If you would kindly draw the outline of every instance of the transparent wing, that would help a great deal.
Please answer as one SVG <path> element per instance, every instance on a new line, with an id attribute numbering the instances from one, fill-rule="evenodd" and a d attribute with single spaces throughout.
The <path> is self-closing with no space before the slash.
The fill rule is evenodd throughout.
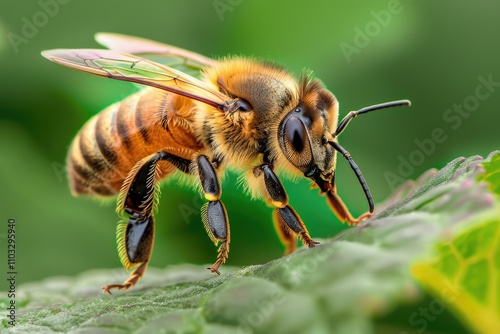
<path id="1" fill-rule="evenodd" d="M 112 33 L 97 33 L 95 36 L 96 41 L 109 49 L 136 55 L 155 61 L 189 74 L 198 76 L 201 69 L 207 66 L 213 66 L 217 61 L 194 52 L 172 46 L 151 40 L 138 37 Z"/>
<path id="2" fill-rule="evenodd" d="M 137 83 L 154 87 L 197 100 L 222 110 L 227 111 L 235 102 L 225 95 L 213 89 L 201 81 L 191 76 L 170 67 L 133 55 L 121 52 L 110 50 L 88 49 L 56 49 L 41 52 L 44 57 L 56 63 L 67 67 L 97 75 L 114 79 Z"/>

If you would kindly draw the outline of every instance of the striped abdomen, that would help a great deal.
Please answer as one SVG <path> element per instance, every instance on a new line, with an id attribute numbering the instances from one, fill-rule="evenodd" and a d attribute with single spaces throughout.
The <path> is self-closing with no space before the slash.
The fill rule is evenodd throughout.
<path id="1" fill-rule="evenodd" d="M 71 146 L 67 162 L 69 179 L 72 192 L 76 195 L 83 194 L 88 195 L 113 196 L 117 194 L 125 178 L 134 165 L 142 159 L 163 149 L 167 149 L 171 152 L 186 159 L 191 159 L 193 154 L 201 148 L 201 144 L 197 141 L 194 132 L 194 104 L 191 100 L 156 89 L 147 88 L 107 108 L 90 119 L 75 138 Z M 162 178 L 174 171 L 174 167 L 163 162 L 159 164 Z"/>

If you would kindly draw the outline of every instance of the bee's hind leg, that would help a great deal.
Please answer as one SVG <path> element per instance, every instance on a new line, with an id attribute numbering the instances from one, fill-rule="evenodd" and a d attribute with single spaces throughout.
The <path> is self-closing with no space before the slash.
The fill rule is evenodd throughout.
<path id="1" fill-rule="evenodd" d="M 119 255 L 122 263 L 127 270 L 136 268 L 123 284 L 109 284 L 103 287 L 103 292 L 109 294 L 112 289 L 127 290 L 136 285 L 145 272 L 151 256 L 154 240 L 154 222 L 153 211 L 158 193 L 156 178 L 158 161 L 166 160 L 183 172 L 189 172 L 190 161 L 162 151 L 140 160 L 131 170 L 125 180 L 119 195 L 117 212 L 123 213 L 125 222 L 119 224 L 117 232 L 117 239 Z"/>

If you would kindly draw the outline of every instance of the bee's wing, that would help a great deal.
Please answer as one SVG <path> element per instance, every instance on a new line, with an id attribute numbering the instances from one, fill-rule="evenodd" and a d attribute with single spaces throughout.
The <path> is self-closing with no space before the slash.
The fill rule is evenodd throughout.
<path id="1" fill-rule="evenodd" d="M 227 111 L 234 104 L 233 100 L 224 94 L 210 87 L 203 82 L 191 76 L 167 66 L 133 55 L 116 51 L 109 50 L 89 49 L 55 49 L 41 52 L 44 57 L 58 64 L 85 72 L 105 77 L 147 85 L 161 89 L 197 100 L 222 110 Z"/>
<path id="2" fill-rule="evenodd" d="M 211 66 L 217 63 L 217 61 L 194 52 L 172 46 L 151 40 L 138 37 L 112 33 L 97 33 L 95 36 L 96 41 L 109 49 L 136 55 L 153 60 L 184 72 L 192 72 L 195 76 L 202 69 L 207 66 Z"/>

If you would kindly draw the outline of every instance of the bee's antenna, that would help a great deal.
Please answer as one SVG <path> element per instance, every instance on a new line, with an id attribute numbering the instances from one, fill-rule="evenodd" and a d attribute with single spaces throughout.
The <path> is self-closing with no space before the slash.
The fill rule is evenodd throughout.
<path id="1" fill-rule="evenodd" d="M 347 114 L 341 121 L 338 126 L 336 130 L 332 135 L 335 139 L 341 133 L 352 119 L 358 115 L 370 112 L 376 110 L 387 108 L 399 106 L 410 106 L 411 102 L 408 100 L 399 100 L 397 101 L 387 102 L 363 108 L 357 111 L 352 111 Z"/>
<path id="2" fill-rule="evenodd" d="M 351 120 L 358 115 L 381 109 L 399 106 L 410 106 L 411 102 L 408 100 L 399 100 L 375 105 L 363 108 L 357 111 L 352 111 L 347 114 L 341 121 L 338 126 L 336 130 L 332 135 L 334 139 L 343 131 Z M 362 187 L 369 205 L 369 211 L 371 214 L 374 210 L 374 205 L 372 196 L 366 181 L 364 177 L 359 168 L 352 158 L 350 154 L 341 146 L 337 142 L 331 141 L 327 142 L 337 151 L 349 162 L 350 166 L 356 175 Z"/>
<path id="3" fill-rule="evenodd" d="M 374 204 L 372 196 L 367 183 L 365 180 L 363 175 L 359 168 L 352 158 L 350 154 L 341 146 L 337 143 L 332 141 L 327 142 L 334 147 L 333 148 L 341 154 L 349 163 L 352 169 L 356 175 L 362 187 L 366 197 L 369 205 L 369 210 L 371 214 L 374 210 Z"/>

